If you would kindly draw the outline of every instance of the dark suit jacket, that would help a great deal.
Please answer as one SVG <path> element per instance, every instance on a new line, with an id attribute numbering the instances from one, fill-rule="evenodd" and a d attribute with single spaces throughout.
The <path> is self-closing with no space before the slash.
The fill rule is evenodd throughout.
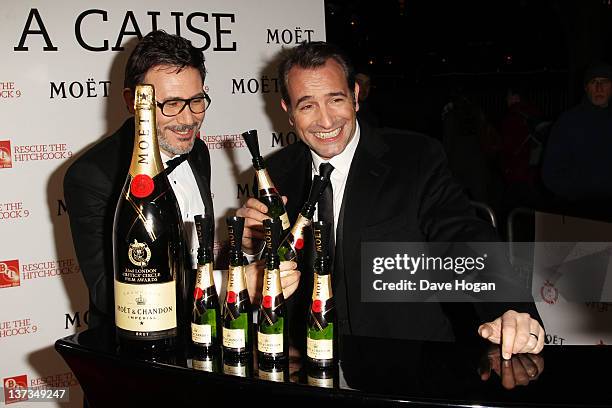
<path id="1" fill-rule="evenodd" d="M 117 132 L 96 144 L 76 160 L 68 169 L 64 179 L 64 192 L 77 259 L 89 290 L 90 299 L 89 318 L 89 326 L 94 327 L 104 322 L 114 324 L 112 231 L 115 208 L 128 173 L 134 143 L 134 119 L 127 120 Z M 213 214 L 213 205 L 210 192 L 210 159 L 208 150 L 204 142 L 196 138 L 194 147 L 189 156 L 188 161 L 193 171 L 207 213 Z"/>
<path id="2" fill-rule="evenodd" d="M 537 312 L 533 304 L 507 305 L 485 303 L 465 304 L 431 303 L 361 303 L 360 243 L 366 241 L 389 242 L 423 242 L 427 241 L 456 242 L 499 241 L 497 234 L 489 224 L 476 216 L 461 187 L 453 181 L 447 167 L 442 148 L 436 141 L 423 135 L 411 133 L 385 135 L 360 123 L 361 135 L 348 175 L 336 235 L 336 253 L 333 272 L 334 296 L 337 304 L 339 333 L 366 336 L 439 340 L 452 340 L 460 329 L 476 335 L 477 324 L 492 320 L 511 308 L 527 311 L 537 317 Z M 287 210 L 293 223 L 301 206 L 307 197 L 311 182 L 311 153 L 305 144 L 298 142 L 283 149 L 267 159 L 267 167 L 281 194 L 288 196 Z M 292 334 L 299 339 L 304 339 L 305 317 L 309 298 L 312 292 L 312 270 L 306 265 L 301 265 L 302 280 L 296 293 L 288 302 L 292 318 L 290 322 Z"/>

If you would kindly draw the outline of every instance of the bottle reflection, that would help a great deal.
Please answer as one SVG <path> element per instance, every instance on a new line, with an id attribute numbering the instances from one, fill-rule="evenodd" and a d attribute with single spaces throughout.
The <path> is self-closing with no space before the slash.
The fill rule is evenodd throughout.
<path id="1" fill-rule="evenodd" d="M 282 362 L 277 362 L 261 360 L 258 364 L 258 377 L 263 380 L 278 382 L 284 382 L 288 380 L 289 376 L 289 365 L 287 361 Z"/>
<path id="2" fill-rule="evenodd" d="M 228 355 L 224 355 L 223 360 L 223 372 L 224 374 L 242 377 L 250 377 L 252 370 L 252 356 L 248 354 L 246 355 L 235 355 L 232 354 Z"/>
<path id="3" fill-rule="evenodd" d="M 312 364 L 308 364 L 306 371 L 307 377 L 307 381 L 308 385 L 319 387 L 328 388 L 338 388 L 338 371 L 337 366 L 333 365 L 332 366 L 322 367 Z"/>
<path id="4" fill-rule="evenodd" d="M 213 372 L 217 373 L 220 372 L 219 363 L 220 358 L 217 352 L 206 349 L 208 350 L 195 350 L 192 359 L 192 368 L 199 371 Z"/>

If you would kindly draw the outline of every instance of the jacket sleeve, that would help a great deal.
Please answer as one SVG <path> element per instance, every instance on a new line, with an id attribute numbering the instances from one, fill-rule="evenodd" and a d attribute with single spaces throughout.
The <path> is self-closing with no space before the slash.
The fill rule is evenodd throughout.
<path id="1" fill-rule="evenodd" d="M 108 175 L 92 162 L 78 161 L 69 168 L 64 179 L 64 192 L 74 246 L 79 264 L 90 294 L 90 305 L 97 310 L 90 310 L 90 316 L 101 312 L 103 318 L 113 319 L 113 292 L 112 238 L 112 222 L 107 221 L 112 219 L 116 203 L 109 203 L 113 187 Z"/>
<path id="2" fill-rule="evenodd" d="M 520 299 L 531 298 L 526 288 L 521 288 L 519 280 L 505 255 L 501 240 L 490 223 L 476 216 L 474 209 L 458 184 L 454 182 L 447 166 L 443 151 L 438 143 L 430 143 L 420 161 L 422 180 L 419 213 L 420 226 L 428 242 L 436 242 L 453 243 L 451 253 L 460 256 L 466 248 L 462 243 L 479 242 L 497 242 L 495 254 L 490 254 L 489 258 L 494 255 L 497 262 L 494 267 L 489 267 L 483 275 L 479 276 L 481 280 L 502 282 L 520 295 Z M 532 317 L 541 322 L 538 312 L 533 302 L 497 302 L 490 298 L 473 303 L 477 316 L 478 323 L 488 322 L 502 315 L 505 311 L 512 310 L 529 313 Z"/>

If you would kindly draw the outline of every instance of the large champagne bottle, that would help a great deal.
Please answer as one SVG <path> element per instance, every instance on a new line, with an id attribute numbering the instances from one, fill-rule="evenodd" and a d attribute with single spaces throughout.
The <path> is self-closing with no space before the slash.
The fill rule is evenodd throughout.
<path id="1" fill-rule="evenodd" d="M 307 357 L 310 364 L 324 367 L 333 365 L 335 356 L 335 345 L 334 330 L 335 312 L 330 269 L 329 245 L 331 230 L 329 222 L 318 221 L 313 224 L 313 234 L 315 243 L 316 257 L 314 264 L 313 292 L 308 314 L 307 325 Z"/>
<path id="2" fill-rule="evenodd" d="M 185 336 L 187 326 L 185 305 L 188 284 L 185 276 L 183 244 L 183 225 L 179 207 L 175 195 L 165 174 L 158 147 L 155 113 L 156 106 L 153 85 L 137 85 L 135 92 L 135 140 L 129 172 L 116 208 L 113 235 L 115 320 L 121 348 L 151 351 L 164 350 L 176 345 L 178 336 Z"/>
<path id="3" fill-rule="evenodd" d="M 296 221 L 291 229 L 278 248 L 278 253 L 281 261 L 285 261 L 294 260 L 303 247 L 304 243 L 304 230 L 311 224 L 315 209 L 315 206 L 327 184 L 331 181 L 327 178 L 315 174 L 312 183 L 308 199 L 304 204 Z"/>
<path id="4" fill-rule="evenodd" d="M 228 280 L 223 313 L 223 325 L 222 342 L 224 355 L 239 355 L 252 353 L 252 320 L 251 305 L 246 283 L 245 269 L 241 247 L 241 242 L 244 225 L 244 218 L 234 216 L 226 218 L 228 230 L 230 250 L 230 264 L 228 272 Z"/>
<path id="5" fill-rule="evenodd" d="M 199 244 L 198 253 L 198 265 L 194 292 L 193 297 L 193 305 L 191 325 L 191 337 L 193 345 L 202 348 L 217 348 L 219 344 L 221 325 L 221 316 L 218 296 L 213 276 L 213 259 L 212 255 L 213 223 L 212 215 L 207 214 L 204 216 L 198 215 L 194 216 L 196 230 Z"/>
<path id="6" fill-rule="evenodd" d="M 267 219 L 263 221 L 267 251 L 266 252 L 266 266 L 264 272 L 262 296 L 262 301 L 259 309 L 258 320 L 257 348 L 259 361 L 281 361 L 288 358 L 288 340 L 287 311 L 281 284 L 279 265 L 280 261 L 277 252 L 280 239 L 280 220 L 276 219 Z"/>
<path id="7" fill-rule="evenodd" d="M 271 179 L 266 169 L 265 162 L 263 158 L 260 154 L 258 139 L 256 130 L 252 130 L 242 133 L 243 140 L 244 139 L 251 154 L 253 166 L 255 170 L 259 189 L 258 199 L 268 207 L 267 215 L 272 218 L 278 217 L 282 223 L 282 235 L 284 236 L 291 226 L 284 204 L 281 197 Z"/>

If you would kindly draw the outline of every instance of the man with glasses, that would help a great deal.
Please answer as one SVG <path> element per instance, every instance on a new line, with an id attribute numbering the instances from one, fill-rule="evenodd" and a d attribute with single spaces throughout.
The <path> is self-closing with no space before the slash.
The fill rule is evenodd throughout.
<path id="1" fill-rule="evenodd" d="M 123 97 L 130 113 L 134 114 L 134 92 L 137 84 L 145 83 L 154 85 L 157 104 L 157 135 L 162 159 L 167 169 L 169 179 L 178 201 L 185 227 L 186 248 L 190 256 L 187 260 L 194 269 L 197 264 L 197 237 L 194 225 L 194 216 L 198 214 L 214 214 L 210 189 L 211 169 L 209 152 L 204 142 L 197 137 L 211 100 L 204 90 L 206 72 L 203 54 L 186 39 L 160 31 L 154 31 L 145 36 L 130 55 L 125 70 Z M 114 324 L 112 231 L 115 208 L 129 169 L 134 139 L 134 118 L 129 118 L 117 132 L 97 143 L 70 166 L 64 180 L 64 190 L 74 244 L 79 264 L 88 287 L 90 297 L 89 326 L 94 327 L 104 323 Z M 261 267 L 254 264 L 247 269 L 247 282 L 250 294 L 254 297 Z M 295 263 L 285 263 L 280 269 L 294 269 Z"/>
<path id="2" fill-rule="evenodd" d="M 612 93 L 612 67 L 605 63 L 599 62 L 591 65 L 586 71 L 583 82 L 585 94 L 583 100 L 580 104 L 561 115 L 554 125 L 547 143 L 542 171 L 543 182 L 556 196 L 561 210 L 575 215 L 593 218 L 611 220 L 610 207 L 612 203 L 612 168 L 609 163 L 609 156 L 612 149 L 612 110 L 609 104 Z"/>

